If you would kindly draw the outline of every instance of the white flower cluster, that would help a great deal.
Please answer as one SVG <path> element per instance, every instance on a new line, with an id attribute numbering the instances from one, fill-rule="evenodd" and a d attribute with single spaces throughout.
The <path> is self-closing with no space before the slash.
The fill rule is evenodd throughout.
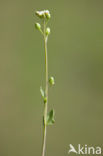
<path id="1" fill-rule="evenodd" d="M 50 19 L 51 16 L 49 11 L 48 10 L 44 10 L 42 11 L 36 11 L 36 15 L 41 18 L 45 18 Z"/>

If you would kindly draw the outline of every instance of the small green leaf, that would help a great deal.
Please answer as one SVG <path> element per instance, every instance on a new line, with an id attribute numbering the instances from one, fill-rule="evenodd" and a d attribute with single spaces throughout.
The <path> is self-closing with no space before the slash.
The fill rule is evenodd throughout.
<path id="1" fill-rule="evenodd" d="M 41 88 L 43 87 L 40 87 L 40 91 L 41 95 L 43 98 L 44 99 L 45 94 L 43 89 Z"/>
<path id="2" fill-rule="evenodd" d="M 55 121 L 54 118 L 54 110 L 51 110 L 47 115 L 46 124 L 49 125 L 53 125 Z"/>

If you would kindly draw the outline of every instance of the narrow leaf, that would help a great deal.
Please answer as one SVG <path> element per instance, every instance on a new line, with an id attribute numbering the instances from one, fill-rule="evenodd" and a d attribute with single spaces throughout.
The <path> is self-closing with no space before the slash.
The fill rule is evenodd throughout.
<path id="1" fill-rule="evenodd" d="M 40 88 L 40 92 L 42 97 L 44 98 L 45 94 L 43 89 L 42 88 L 41 86 Z"/>
<path id="2" fill-rule="evenodd" d="M 55 121 L 54 118 L 54 110 L 52 110 L 48 113 L 46 123 L 48 125 L 53 125 Z"/>

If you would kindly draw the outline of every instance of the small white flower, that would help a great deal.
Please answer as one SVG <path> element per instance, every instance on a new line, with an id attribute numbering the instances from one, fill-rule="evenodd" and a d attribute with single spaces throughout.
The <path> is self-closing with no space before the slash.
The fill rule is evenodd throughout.
<path id="1" fill-rule="evenodd" d="M 40 17 L 44 15 L 44 11 L 36 11 L 36 15 L 40 16 Z"/>
<path id="2" fill-rule="evenodd" d="M 45 15 L 47 19 L 50 19 L 51 16 L 49 11 L 47 10 L 45 10 Z"/>
<path id="3" fill-rule="evenodd" d="M 50 14 L 50 12 L 48 10 L 44 10 L 45 14 Z"/>
<path id="4" fill-rule="evenodd" d="M 45 18 L 45 16 L 48 20 L 50 17 L 50 12 L 48 10 L 45 10 L 41 11 L 36 11 L 36 15 L 41 18 Z"/>

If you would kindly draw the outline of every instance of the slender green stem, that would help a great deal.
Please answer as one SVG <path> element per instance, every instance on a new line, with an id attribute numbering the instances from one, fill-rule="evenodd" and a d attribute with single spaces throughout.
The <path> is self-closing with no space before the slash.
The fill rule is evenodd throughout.
<path id="1" fill-rule="evenodd" d="M 48 98 L 48 63 L 47 48 L 47 39 L 45 31 L 46 31 L 46 24 L 44 19 L 44 42 L 45 56 L 45 75 L 46 73 L 45 78 L 46 79 L 45 86 L 46 84 L 45 88 L 45 92 L 47 100 L 45 104 L 44 102 L 44 119 L 43 132 L 44 130 L 43 137 L 43 143 L 42 156 L 45 156 L 46 144 L 46 135 L 47 131 L 46 122 L 47 112 Z"/>

